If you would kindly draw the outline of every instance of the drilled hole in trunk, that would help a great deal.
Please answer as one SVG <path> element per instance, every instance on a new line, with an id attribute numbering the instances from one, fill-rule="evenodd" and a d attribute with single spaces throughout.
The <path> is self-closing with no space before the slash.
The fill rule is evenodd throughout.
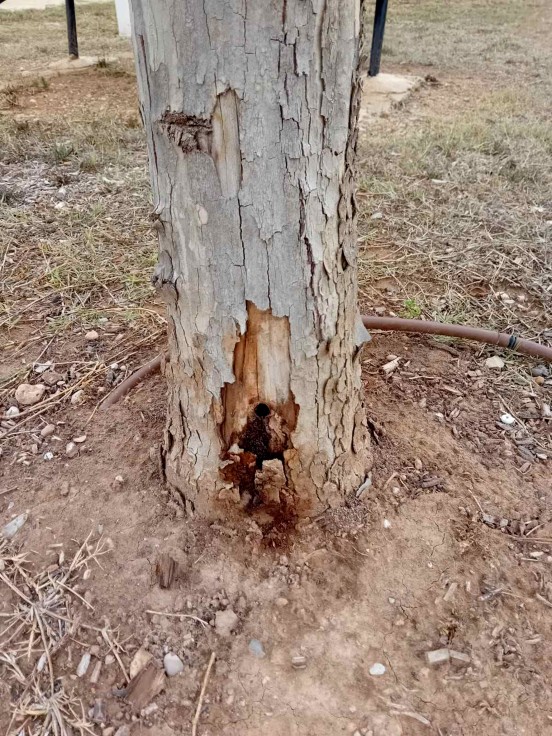
<path id="1" fill-rule="evenodd" d="M 263 403 L 259 403 L 255 408 L 255 412 L 256 416 L 261 418 L 266 417 L 270 414 L 270 409 L 267 405 Z"/>

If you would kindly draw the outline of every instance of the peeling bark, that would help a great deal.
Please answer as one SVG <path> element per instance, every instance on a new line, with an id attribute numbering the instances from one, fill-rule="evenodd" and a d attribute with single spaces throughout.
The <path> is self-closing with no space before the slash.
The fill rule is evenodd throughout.
<path id="1" fill-rule="evenodd" d="M 167 0 L 162 3 L 133 0 L 134 32 L 141 102 L 147 133 L 160 254 L 154 280 L 168 304 L 170 355 L 166 368 L 170 401 L 162 460 L 167 481 L 180 494 L 189 511 L 218 516 L 237 506 L 253 509 L 279 506 L 289 514 L 308 515 L 335 505 L 363 482 L 370 466 L 370 447 L 360 396 L 359 347 L 363 337 L 357 330 L 355 213 L 353 174 L 359 94 L 357 74 L 362 0 Z"/>

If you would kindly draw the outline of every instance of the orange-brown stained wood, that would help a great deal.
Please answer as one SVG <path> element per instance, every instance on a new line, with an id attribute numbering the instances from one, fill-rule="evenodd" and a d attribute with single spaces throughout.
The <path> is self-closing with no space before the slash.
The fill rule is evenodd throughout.
<path id="1" fill-rule="evenodd" d="M 285 427 L 285 434 L 289 437 L 296 424 L 298 408 L 294 401 L 290 386 L 289 320 L 285 317 L 274 317 L 270 310 L 259 310 L 253 303 L 247 303 L 248 318 L 246 331 L 236 345 L 234 353 L 234 383 L 226 384 L 223 397 L 224 411 L 223 437 L 227 448 L 242 436 L 246 427 L 256 416 L 255 409 L 260 412 L 266 411 L 261 405 L 266 405 L 275 422 Z"/>

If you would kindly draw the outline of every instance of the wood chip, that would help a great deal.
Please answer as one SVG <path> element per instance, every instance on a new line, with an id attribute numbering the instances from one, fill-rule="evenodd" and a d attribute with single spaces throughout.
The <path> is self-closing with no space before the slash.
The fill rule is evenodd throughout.
<path id="1" fill-rule="evenodd" d="M 156 574 L 160 587 L 165 589 L 170 588 L 175 578 L 178 571 L 178 563 L 167 553 L 162 553 L 159 558 L 156 564 Z"/>
<path id="2" fill-rule="evenodd" d="M 146 706 L 164 689 L 166 680 L 164 672 L 156 667 L 153 661 L 151 661 L 131 679 L 125 690 L 125 698 L 135 711 L 140 711 Z"/>
<path id="3" fill-rule="evenodd" d="M 129 671 L 130 677 L 131 679 L 138 675 L 153 658 L 152 654 L 143 648 L 140 648 L 135 654 L 130 664 Z"/>
<path id="4" fill-rule="evenodd" d="M 448 602 L 452 600 L 458 588 L 458 583 L 456 582 L 452 582 L 443 597 L 444 601 Z"/>

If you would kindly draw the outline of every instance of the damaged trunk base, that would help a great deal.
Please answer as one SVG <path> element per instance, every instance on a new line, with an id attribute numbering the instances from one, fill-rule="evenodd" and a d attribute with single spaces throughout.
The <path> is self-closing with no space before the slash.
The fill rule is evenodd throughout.
<path id="1" fill-rule="evenodd" d="M 235 343 L 233 354 L 234 381 L 223 386 L 220 403 L 213 402 L 209 425 L 216 423 L 219 448 L 207 458 L 202 456 L 203 471 L 198 474 L 198 457 L 192 452 L 186 437 L 190 438 L 191 432 L 181 399 L 171 402 L 161 461 L 163 475 L 188 512 L 212 518 L 229 516 L 234 512 L 247 512 L 263 527 L 287 527 L 297 518 L 319 513 L 341 504 L 344 497 L 357 489 L 369 471 L 370 445 L 363 409 L 358 408 L 351 422 L 347 421 L 347 405 L 343 409 L 345 415 L 339 423 L 340 429 L 349 424 L 348 441 L 333 442 L 332 448 L 339 444 L 344 449 L 330 458 L 320 447 L 317 438 L 317 406 L 305 407 L 304 412 L 311 427 L 308 441 L 304 442 L 304 429 L 298 433 L 303 411 L 296 403 L 291 388 L 291 361 L 289 353 L 289 321 L 247 303 L 247 330 Z M 167 371 L 178 371 L 180 381 L 170 380 L 169 386 L 186 386 L 177 363 L 170 362 Z M 212 445 L 211 436 L 199 445 Z"/>
<path id="2" fill-rule="evenodd" d="M 188 511 L 209 518 L 247 510 L 255 519 L 309 516 L 338 505 L 364 482 L 370 466 L 370 452 L 360 395 L 359 339 L 357 332 L 356 209 L 353 190 L 360 85 L 359 56 L 363 14 L 362 0 L 329 0 L 229 3 L 225 0 L 180 3 L 175 0 L 160 3 L 132 0 L 135 47 L 142 109 L 148 143 L 160 261 L 155 281 L 167 302 L 170 359 L 166 367 L 169 409 L 162 462 L 166 479 L 184 501 Z"/>

